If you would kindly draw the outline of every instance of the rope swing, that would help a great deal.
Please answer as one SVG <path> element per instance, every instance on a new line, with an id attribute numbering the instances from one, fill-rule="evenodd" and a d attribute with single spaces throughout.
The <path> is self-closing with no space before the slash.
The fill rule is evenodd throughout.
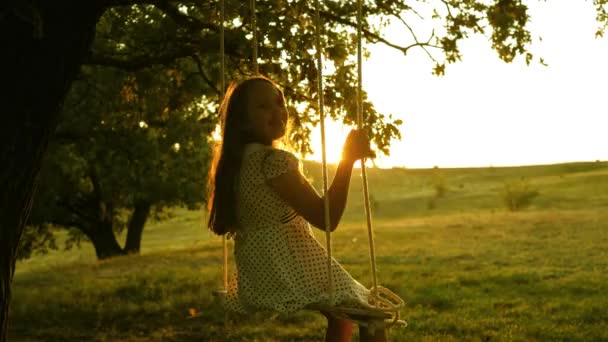
<path id="1" fill-rule="evenodd" d="M 361 158 L 361 167 L 364 202 L 368 235 L 370 261 L 372 273 L 371 303 L 375 309 L 365 309 L 343 308 L 338 307 L 324 308 L 337 317 L 358 323 L 360 325 L 367 326 L 370 330 L 383 329 L 395 325 L 408 325 L 405 321 L 399 319 L 400 315 L 399 310 L 404 307 L 404 301 L 397 295 L 386 288 L 377 286 L 377 277 L 372 219 L 365 162 L 365 158 Z M 319 6 L 319 0 L 315 0 L 315 33 L 317 64 L 318 107 L 320 119 L 322 154 L 322 166 L 326 237 L 328 260 L 328 288 L 330 303 L 333 303 L 333 290 L 331 264 L 332 259 L 329 202 L 326 152 L 324 104 L 322 62 L 321 27 L 322 27 Z M 362 84 L 362 0 L 357 0 L 357 73 L 358 77 L 357 92 L 357 125 L 359 129 L 364 128 Z"/>
<path id="2" fill-rule="evenodd" d="M 257 30 L 257 26 L 256 7 L 255 9 L 256 4 L 256 0 L 250 0 L 251 24 L 253 52 L 252 59 L 253 69 L 255 75 L 259 74 L 258 57 L 258 51 Z"/>
<path id="3" fill-rule="evenodd" d="M 334 291 L 332 271 L 332 255 L 330 211 L 328 184 L 324 102 L 322 49 L 321 36 L 322 25 L 319 6 L 319 0 L 315 0 L 315 33 L 317 76 L 318 109 L 320 117 L 320 122 L 322 153 L 322 172 L 324 207 L 324 216 L 326 240 L 328 277 L 327 291 L 330 307 L 318 307 L 339 318 L 351 321 L 366 327 L 372 331 L 376 329 L 385 329 L 395 325 L 406 326 L 406 322 L 400 319 L 400 309 L 404 307 L 404 301 L 394 293 L 387 289 L 378 285 L 372 219 L 370 204 L 365 158 L 361 158 L 361 171 L 369 247 L 369 251 L 372 279 L 372 286 L 370 290 L 370 304 L 373 308 L 349 308 L 333 307 Z M 362 84 L 362 0 L 357 0 L 357 73 L 358 77 L 357 92 L 357 125 L 359 129 L 364 128 L 364 124 Z M 220 65 L 221 99 L 223 99 L 225 90 L 225 66 L 224 33 L 225 15 L 224 0 L 220 0 L 220 49 L 221 61 Z M 255 4 L 255 0 L 250 0 L 252 43 L 252 64 L 255 75 L 259 73 L 257 30 Z M 215 293 L 219 295 L 226 295 L 228 288 L 228 249 L 226 236 L 222 235 L 223 253 L 223 290 Z M 225 318 L 225 327 L 227 323 L 227 312 Z"/>
<path id="4" fill-rule="evenodd" d="M 220 0 L 220 95 L 220 99 L 219 103 L 222 102 L 225 95 L 225 36 L 224 38 L 225 30 L 224 26 L 225 22 L 225 5 L 224 0 Z M 226 235 L 224 234 L 222 237 L 223 259 L 223 291 L 219 292 L 222 294 L 226 294 L 228 290 L 228 248 Z M 226 311 L 224 314 L 224 329 L 226 329 L 228 324 L 228 314 Z"/>
<path id="5" fill-rule="evenodd" d="M 225 95 L 225 17 L 225 0 L 220 0 L 220 78 L 220 96 L 219 103 L 221 103 Z M 258 61 L 257 26 L 256 21 L 255 0 L 250 0 L 251 21 L 252 25 L 253 49 L 252 62 L 255 75 L 259 73 Z M 227 294 L 228 286 L 228 254 L 229 256 L 228 245 L 226 235 L 222 235 L 223 261 L 223 290 L 219 293 Z"/>

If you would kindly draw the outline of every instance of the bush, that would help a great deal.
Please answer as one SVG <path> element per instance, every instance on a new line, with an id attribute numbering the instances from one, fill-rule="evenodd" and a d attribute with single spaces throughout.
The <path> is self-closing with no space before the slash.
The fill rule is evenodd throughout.
<path id="1" fill-rule="evenodd" d="M 432 181 L 432 185 L 435 191 L 435 197 L 438 198 L 445 197 L 443 196 L 447 193 L 448 189 L 446 182 L 445 176 L 437 166 L 434 166 L 434 169 Z"/>
<path id="2" fill-rule="evenodd" d="M 529 206 L 534 198 L 538 196 L 539 192 L 531 186 L 528 180 L 524 178 L 517 181 L 509 182 L 504 184 L 503 188 L 501 193 L 503 201 L 508 209 L 511 211 L 516 211 L 524 208 Z"/>
<path id="3" fill-rule="evenodd" d="M 432 186 L 434 190 L 434 194 L 432 198 L 430 198 L 427 204 L 427 209 L 435 209 L 437 205 L 438 199 L 444 197 L 448 190 L 444 174 L 441 172 L 437 166 L 432 169 L 434 169 L 432 181 Z"/>

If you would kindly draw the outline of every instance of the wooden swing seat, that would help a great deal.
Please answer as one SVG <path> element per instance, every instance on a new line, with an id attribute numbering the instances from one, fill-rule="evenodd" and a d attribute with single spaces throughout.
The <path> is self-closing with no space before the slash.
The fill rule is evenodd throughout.
<path id="1" fill-rule="evenodd" d="M 407 322 L 399 318 L 399 314 L 397 310 L 392 311 L 388 311 L 386 304 L 378 308 L 353 308 L 334 306 L 336 307 L 331 307 L 319 305 L 309 305 L 304 310 L 319 311 L 325 312 L 337 318 L 349 321 L 361 325 L 373 325 L 377 328 L 384 329 L 394 326 L 398 326 L 403 327 L 407 326 Z M 213 297 L 221 301 L 228 291 L 224 290 L 217 290 L 212 292 Z"/>

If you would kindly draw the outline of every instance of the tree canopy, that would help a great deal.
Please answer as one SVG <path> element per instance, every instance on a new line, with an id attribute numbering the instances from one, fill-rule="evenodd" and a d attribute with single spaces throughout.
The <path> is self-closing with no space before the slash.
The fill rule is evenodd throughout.
<path id="1" fill-rule="evenodd" d="M 192 206 L 204 200 L 204 163 L 220 94 L 219 17 L 217 3 L 157 2 L 117 2 L 115 7 L 108 8 L 98 21 L 91 53 L 69 93 L 41 175 L 41 190 L 31 218 L 32 232 L 22 241 L 24 257 L 30 254 L 27 247 L 56 247 L 48 228 L 52 225 L 70 228 L 69 247 L 85 236 L 94 244 L 99 258 L 138 251 L 143 227 L 152 206 L 157 210 L 167 204 L 186 204 Z M 288 103 L 292 108 L 293 128 L 291 139 L 301 153 L 309 152 L 309 134 L 319 120 L 316 111 L 315 16 L 309 1 L 258 1 L 256 8 L 256 27 L 251 26 L 251 14 L 248 2 L 227 1 L 226 38 L 227 79 L 232 79 L 251 73 L 254 28 L 257 35 L 260 71 L 278 81 L 285 90 Z M 471 32 L 484 33 L 489 25 L 493 28 L 492 43 L 501 58 L 510 62 L 516 55 L 525 53 L 528 61 L 533 57 L 524 49 L 531 37 L 525 29 L 526 8 L 523 4 L 507 2 L 492 6 L 479 3 L 444 3 L 445 8 L 414 8 L 397 1 L 365 4 L 362 27 L 366 41 L 386 44 L 407 54 L 413 47 L 423 49 L 436 62 L 434 73 L 443 74 L 446 64 L 460 60 L 458 41 Z M 325 102 L 333 119 L 352 124 L 355 119 L 356 93 L 356 3 L 324 1 L 320 12 L 324 27 L 321 33 L 324 61 Z M 399 138 L 401 120 L 376 111 L 372 103 L 365 102 L 366 123 L 378 148 L 387 154 L 391 139 Z M 409 11 L 422 18 L 423 10 L 432 18 L 445 18 L 444 35 L 433 33 L 421 41 L 406 20 Z M 412 31 L 401 43 L 391 42 L 382 36 L 382 28 L 395 19 Z M 128 228 L 126 247 L 121 248 L 113 235 Z M 443 51 L 443 61 L 435 57 L 437 51 Z"/>
<path id="2" fill-rule="evenodd" d="M 194 208 L 204 200 L 205 178 L 209 155 L 208 140 L 214 125 L 207 120 L 200 120 L 198 105 L 191 98 L 199 95 L 175 64 L 162 67 L 153 67 L 133 73 L 101 67 L 83 67 L 80 79 L 75 82 L 64 107 L 64 118 L 59 124 L 42 169 L 39 194 L 30 219 L 31 229 L 38 234 L 29 234 L 22 241 L 21 256 L 30 256 L 33 246 L 57 248 L 53 238 L 51 226 L 69 228 L 69 237 L 65 247 L 71 247 L 85 236 L 92 242 L 99 258 L 139 252 L 143 227 L 151 211 L 160 212 L 167 206 L 182 205 Z M 120 247 L 113 233 L 128 230 L 124 248 Z"/>
<path id="3" fill-rule="evenodd" d="M 219 95 L 219 6 L 217 2 L 113 1 L 99 21 L 91 56 L 84 62 L 90 65 L 106 66 L 131 71 L 174 62 L 178 60 L 190 60 L 195 68 L 192 72 L 201 80 L 201 90 L 213 107 Z M 423 49 L 435 62 L 434 73 L 440 75 L 445 72 L 446 64 L 457 62 L 461 57 L 458 43 L 472 34 L 485 34 L 500 58 L 509 62 L 521 54 L 530 63 L 535 57 L 527 50 L 532 38 L 526 26 L 529 20 L 527 6 L 520 1 L 439 1 L 432 4 L 397 1 L 365 2 L 363 9 L 364 20 L 362 24 L 364 42 L 386 44 L 406 54 L 413 49 Z M 291 138 L 300 152 L 310 152 L 307 138 L 312 127 L 317 123 L 316 107 L 315 24 L 313 1 L 256 1 L 256 29 L 260 72 L 268 75 L 283 86 L 290 105 L 298 109 Z M 321 1 L 323 55 L 326 68 L 324 79 L 328 112 L 333 119 L 352 125 L 355 119 L 356 53 L 356 1 Z M 252 72 L 252 28 L 249 1 L 226 1 L 226 78 L 230 80 Z M 400 122 L 389 114 L 377 112 L 371 102 L 365 102 L 366 123 L 371 131 L 377 148 L 387 154 L 391 139 L 400 138 L 399 128 Z M 414 16 L 437 22 L 438 27 L 426 37 L 420 37 L 416 30 L 406 19 Z M 384 38 L 382 30 L 390 22 L 396 22 L 406 27 L 410 35 L 397 42 Z"/>
<path id="4" fill-rule="evenodd" d="M 512 0 L 488 1 L 471 0 L 459 1 L 413 2 L 390 1 L 364 1 L 362 29 L 365 44 L 374 43 L 385 44 L 407 55 L 413 49 L 423 49 L 435 63 L 432 73 L 443 75 L 447 65 L 461 60 L 460 42 L 473 34 L 485 35 L 500 59 L 510 62 L 521 55 L 528 63 L 543 60 L 530 52 L 531 36 L 527 26 L 530 18 L 525 2 Z M 131 70 L 166 64 L 178 60 L 191 60 L 196 67 L 194 71 L 204 83 L 201 89 L 214 105 L 219 94 L 219 2 L 127 1 L 116 0 L 100 19 L 92 54 L 85 63 Z M 268 75 L 284 87 L 289 103 L 298 109 L 291 138 L 297 150 L 310 153 L 307 137 L 318 120 L 316 108 L 315 21 L 314 1 L 283 0 L 261 1 L 256 2 L 256 26 L 260 72 Z M 323 26 L 321 41 L 325 66 L 325 102 L 332 119 L 352 125 L 355 121 L 356 51 L 356 1 L 320 1 L 320 13 Z M 230 80 L 252 72 L 252 29 L 249 2 L 226 0 L 226 78 Z M 364 113 L 376 147 L 386 154 L 391 140 L 400 138 L 399 126 L 401 122 L 390 114 L 377 112 L 373 104 L 366 100 Z M 390 23 L 401 25 L 410 34 L 392 42 L 383 35 L 383 29 Z M 602 36 L 607 21 L 604 0 L 594 0 L 600 25 L 597 35 Z M 414 25 L 422 20 L 433 23 L 434 30 L 425 36 Z"/>

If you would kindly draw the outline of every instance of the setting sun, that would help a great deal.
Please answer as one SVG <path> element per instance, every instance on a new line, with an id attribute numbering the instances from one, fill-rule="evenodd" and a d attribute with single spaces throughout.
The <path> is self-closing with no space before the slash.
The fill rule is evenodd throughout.
<path id="1" fill-rule="evenodd" d="M 326 120 L 325 128 L 326 132 L 326 149 L 327 163 L 334 164 L 339 162 L 341 157 L 342 147 L 350 128 L 347 127 L 337 122 L 330 120 Z M 306 159 L 322 162 L 322 155 L 321 132 L 320 127 L 317 126 L 313 131 L 311 138 L 311 148 L 315 152 Z"/>

